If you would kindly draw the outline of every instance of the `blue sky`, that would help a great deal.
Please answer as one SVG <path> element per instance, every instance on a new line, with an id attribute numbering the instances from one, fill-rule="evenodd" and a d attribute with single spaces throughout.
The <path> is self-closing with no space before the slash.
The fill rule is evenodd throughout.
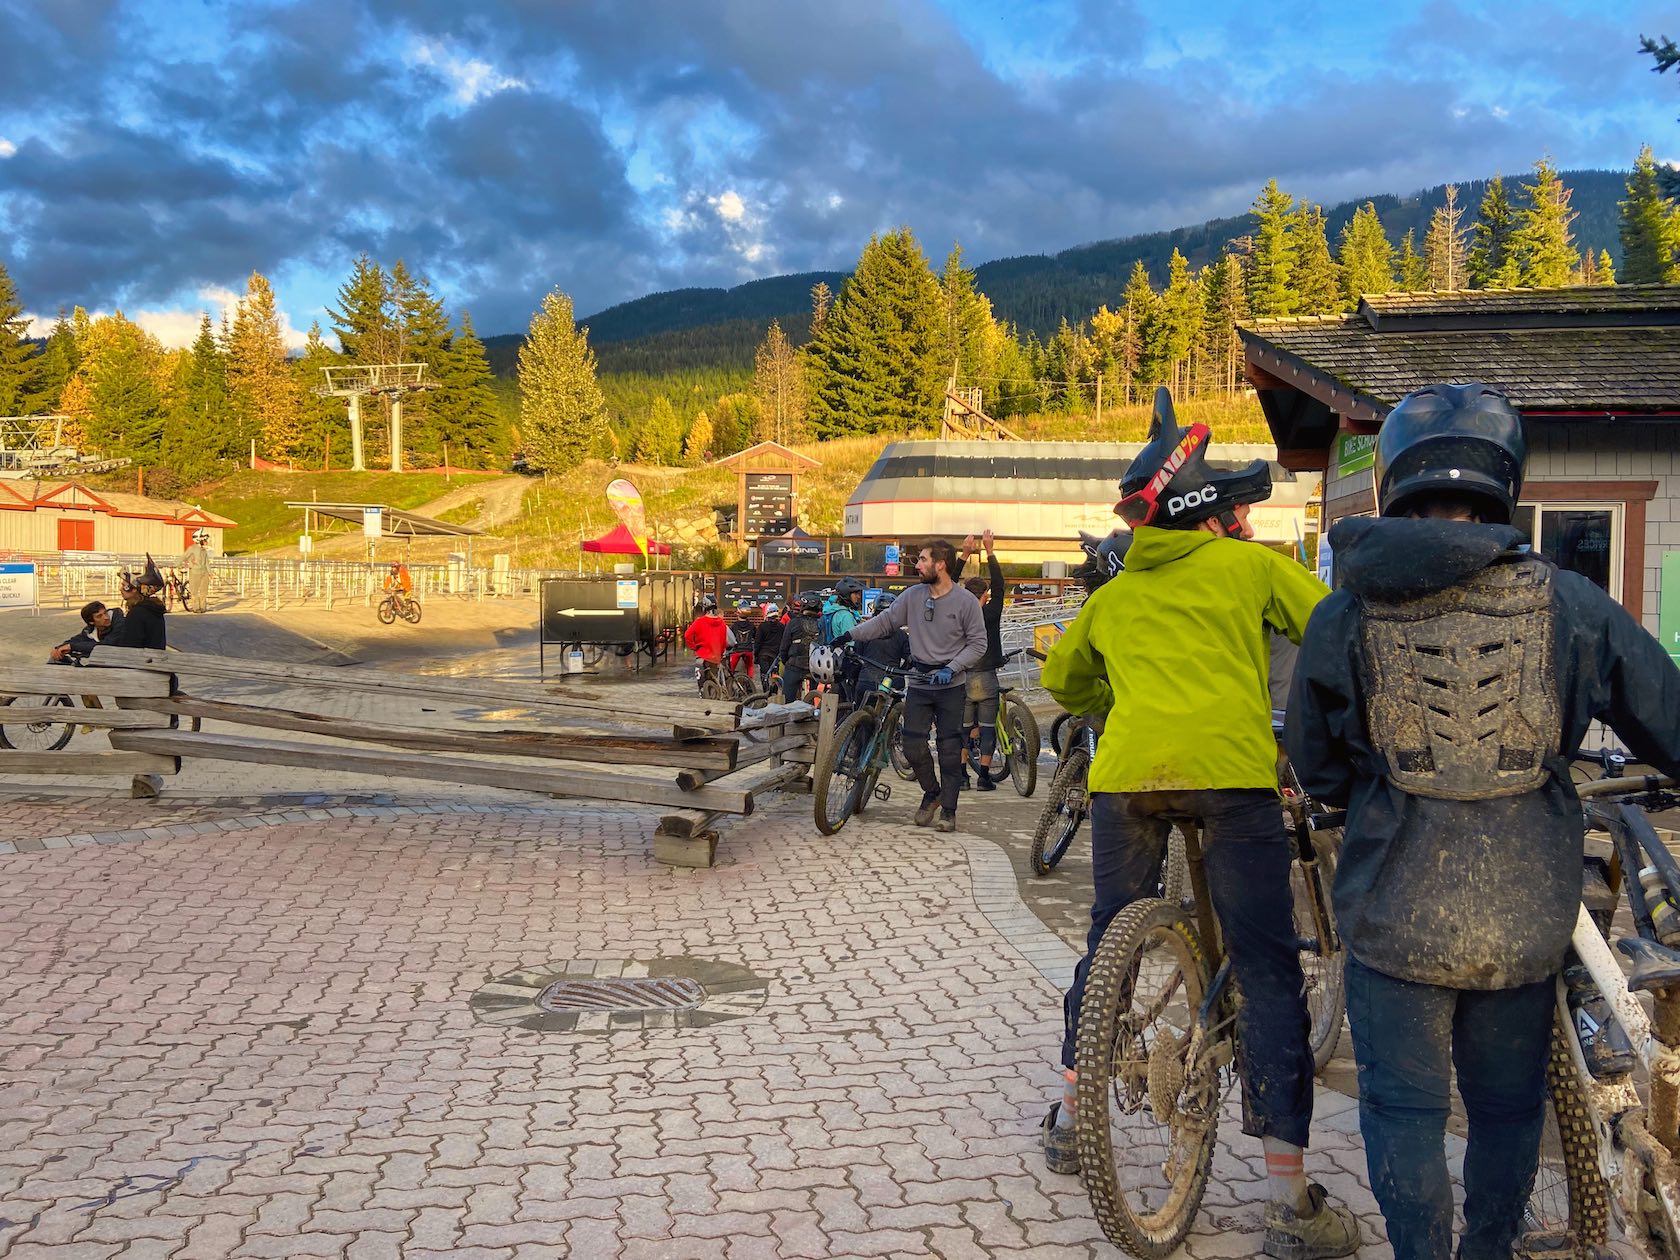
<path id="1" fill-rule="evenodd" d="M 62 305 L 124 310 L 176 345 L 259 269 L 271 277 L 294 331 L 320 319 L 358 251 L 429 275 L 455 314 L 469 308 L 482 335 L 522 330 L 546 290 L 565 289 L 583 314 L 662 288 L 735 284 L 767 274 L 851 266 L 870 233 L 907 222 L 937 260 L 958 240 L 970 262 L 1043 251 L 1241 212 L 1267 177 L 1319 203 L 1527 169 L 1544 152 L 1564 167 L 1627 167 L 1643 142 L 1680 159 L 1680 80 L 1654 75 L 1636 49 L 1640 34 L 1680 34 L 1680 9 L 1616 0 L 1523 4 L 1398 0 L 1376 5 L 1208 0 L 313 0 L 249 3 L 0 0 L 0 185 L 0 254 L 29 310 L 48 317 Z"/>

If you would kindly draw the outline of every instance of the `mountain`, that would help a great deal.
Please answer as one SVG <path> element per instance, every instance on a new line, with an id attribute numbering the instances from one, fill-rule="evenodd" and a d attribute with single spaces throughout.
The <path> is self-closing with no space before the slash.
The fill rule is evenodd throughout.
<path id="1" fill-rule="evenodd" d="M 761 279 L 729 289 L 688 288 L 657 293 L 609 307 L 583 320 L 603 372 L 659 372 L 709 366 L 749 366 L 769 319 L 777 318 L 797 345 L 808 333 L 811 288 L 821 281 L 838 293 L 849 272 L 812 272 Z M 1228 244 L 1252 233 L 1253 216 L 1244 214 L 1185 227 L 1077 246 L 1053 255 L 1027 255 L 989 261 L 975 268 L 977 287 L 991 299 L 996 316 L 1045 339 L 1065 320 L 1076 325 L 1102 305 L 1117 306 L 1134 262 L 1141 259 L 1157 286 L 1164 284 L 1172 251 L 1178 249 L 1195 269 L 1218 258 Z M 1561 173 L 1578 216 L 1573 226 L 1577 247 L 1609 250 L 1619 269 L 1618 203 L 1625 195 L 1626 171 L 1578 170 Z M 1340 203 L 1325 210 L 1332 248 L 1356 209 L 1371 201 L 1396 249 L 1407 230 L 1413 230 L 1419 251 L 1433 210 L 1445 203 L 1445 184 L 1403 197 L 1381 194 Z M 493 370 L 502 377 L 515 374 L 520 334 L 484 338 Z M 1481 180 L 1457 184 L 1463 227 L 1469 229 L 1488 182 Z M 1514 201 L 1526 172 L 1505 177 Z"/>

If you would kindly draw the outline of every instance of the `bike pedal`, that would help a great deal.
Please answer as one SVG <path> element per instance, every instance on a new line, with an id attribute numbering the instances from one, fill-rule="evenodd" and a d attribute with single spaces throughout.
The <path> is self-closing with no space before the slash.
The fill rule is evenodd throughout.
<path id="1" fill-rule="evenodd" d="M 890 800 L 892 790 L 890 785 L 882 783 L 875 786 L 873 794 L 876 799 L 882 802 L 885 802 Z"/>
<path id="2" fill-rule="evenodd" d="M 1573 1236 L 1567 1232 L 1545 1231 L 1532 1231 L 1521 1236 L 1513 1246 L 1512 1253 L 1515 1260 L 1576 1260 L 1579 1252 Z"/>

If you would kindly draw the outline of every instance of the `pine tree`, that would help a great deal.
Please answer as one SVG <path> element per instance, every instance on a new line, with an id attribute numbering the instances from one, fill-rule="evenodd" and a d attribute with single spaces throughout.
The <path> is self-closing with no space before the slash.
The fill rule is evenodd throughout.
<path id="1" fill-rule="evenodd" d="M 1457 202 L 1457 187 L 1450 184 L 1445 188 L 1445 203 L 1433 212 L 1425 237 L 1424 248 L 1424 262 L 1428 275 L 1428 288 L 1441 291 L 1455 291 L 1468 285 L 1464 240 L 1464 231 L 1460 226 L 1463 209 Z"/>
<path id="2" fill-rule="evenodd" d="M 469 314 L 463 311 L 459 333 L 453 335 L 439 371 L 440 386 L 433 434 L 440 445 L 447 444 L 450 463 L 468 467 L 497 467 L 506 449 L 506 423 L 485 349 L 477 336 Z"/>
<path id="3" fill-rule="evenodd" d="M 760 422 L 756 440 L 769 440 L 785 444 L 799 440 L 803 432 L 807 394 L 803 359 L 793 348 L 777 320 L 773 320 L 755 353 L 754 364 L 754 395 L 757 401 Z"/>
<path id="4" fill-rule="evenodd" d="M 58 318 L 40 355 L 39 375 L 37 379 L 37 406 L 34 410 L 50 413 L 58 410 L 63 388 L 73 375 L 80 360 L 74 336 L 62 307 Z"/>
<path id="5" fill-rule="evenodd" d="M 400 331 L 401 361 L 425 365 L 425 379 L 439 387 L 435 390 L 410 392 L 403 397 L 405 447 L 442 460 L 442 443 L 448 439 L 440 432 L 439 414 L 458 409 L 459 400 L 450 395 L 453 383 L 448 377 L 452 330 L 441 300 L 432 292 L 428 278 L 410 272 L 401 258 L 391 269 L 390 284 L 396 321 Z"/>
<path id="6" fill-rule="evenodd" d="M 1293 198 L 1279 189 L 1276 179 L 1267 182 L 1251 209 L 1257 221 L 1248 275 L 1248 303 L 1254 319 L 1263 319 L 1293 314 L 1299 309 L 1297 296 L 1291 284 L 1295 271 L 1296 243 L 1290 230 Z"/>
<path id="7" fill-rule="evenodd" d="M 975 290 L 975 273 L 962 265 L 960 245 L 953 245 L 940 281 L 944 320 L 940 350 L 941 359 L 955 375 L 959 385 L 983 384 L 995 371 L 995 364 L 988 362 L 992 316 L 989 300 Z"/>
<path id="8" fill-rule="evenodd" d="M 604 420 L 605 401 L 597 381 L 595 356 L 587 344 L 587 330 L 575 327 L 572 299 L 557 289 L 544 297 L 541 310 L 534 316 L 519 354 L 520 432 L 529 466 L 540 471 L 565 472 L 584 460 L 597 443 Z"/>
<path id="9" fill-rule="evenodd" d="M 1291 231 L 1295 239 L 1296 258 L 1290 279 L 1290 287 L 1296 298 L 1296 313 L 1306 315 L 1330 314 L 1343 309 L 1342 270 L 1332 258 L 1327 237 L 1326 217 L 1322 207 L 1302 201 L 1292 217 Z"/>
<path id="10" fill-rule="evenodd" d="M 1340 235 L 1339 246 L 1344 301 L 1347 309 L 1355 309 L 1363 296 L 1369 293 L 1381 294 L 1392 291 L 1395 283 L 1393 249 L 1372 203 L 1368 202 L 1357 210 Z"/>
<path id="11" fill-rule="evenodd" d="M 872 238 L 809 349 L 807 364 L 810 405 L 808 415 L 816 434 L 823 438 L 851 432 L 903 432 L 930 424 L 938 413 L 947 372 L 939 364 L 939 335 L 942 306 L 940 287 L 908 227 Z"/>
<path id="12" fill-rule="evenodd" d="M 148 467 L 158 463 L 163 438 L 166 364 L 160 343 L 118 312 L 89 324 L 78 372 L 64 390 L 89 442 L 104 455 L 130 458 Z"/>
<path id="13" fill-rule="evenodd" d="M 1512 288 L 1518 284 L 1518 265 L 1511 255 L 1511 240 L 1515 227 L 1515 215 L 1501 177 L 1496 175 L 1489 183 L 1480 205 L 1466 261 L 1466 274 L 1471 288 Z"/>
<path id="14" fill-rule="evenodd" d="M 380 266 L 363 253 L 355 261 L 351 275 L 338 291 L 338 308 L 328 312 L 346 360 L 354 365 L 401 362 L 401 341 L 400 326 L 395 314 L 391 280 Z"/>
<path id="15" fill-rule="evenodd" d="M 347 468 L 351 460 L 346 399 L 316 392 L 327 381 L 323 369 L 341 365 L 344 359 L 327 343 L 317 320 L 311 324 L 302 355 L 291 364 L 299 410 L 299 435 L 293 457 L 326 468 L 331 460 Z"/>
<path id="16" fill-rule="evenodd" d="M 15 286 L 4 265 L 0 265 L 0 415 L 9 416 L 28 414 L 34 411 L 40 389 L 40 357 L 35 346 L 26 337 L 28 326 Z"/>
<path id="17" fill-rule="evenodd" d="M 1201 336 L 1202 312 L 1201 295 L 1195 279 L 1189 272 L 1188 261 L 1176 247 L 1170 256 L 1168 282 L 1159 306 L 1165 317 L 1163 346 L 1168 366 L 1169 386 L 1179 393 L 1187 393 L 1191 373 L 1194 368 L 1190 352 Z"/>
<path id="18" fill-rule="evenodd" d="M 255 436 L 262 451 L 272 459 L 295 459 L 299 454 L 303 431 L 296 386 L 290 371 L 275 300 L 268 279 L 254 271 L 235 313 L 228 355 L 228 387 L 234 424 L 242 446 Z"/>
<path id="19" fill-rule="evenodd" d="M 1617 275 L 1613 261 L 1608 250 L 1602 250 L 1599 255 L 1596 284 L 1607 286 L 1612 286 L 1618 283 Z"/>
<path id="20" fill-rule="evenodd" d="M 1511 240 L 1511 255 L 1517 267 L 1518 284 L 1525 287 L 1563 287 L 1572 283 L 1580 264 L 1580 255 L 1574 245 L 1571 225 L 1577 215 L 1570 207 L 1571 192 L 1563 183 L 1549 157 L 1535 163 L 1535 180 L 1522 185 L 1526 203 L 1518 212 Z"/>
<path id="21" fill-rule="evenodd" d="M 818 282 L 810 291 L 812 309 L 810 323 L 810 333 L 812 338 L 817 337 L 823 330 L 832 306 L 833 294 L 826 282 Z"/>
<path id="22" fill-rule="evenodd" d="M 1132 400 L 1134 387 L 1148 388 L 1153 385 L 1153 365 L 1147 371 L 1143 365 L 1143 330 L 1152 323 L 1157 299 L 1146 268 L 1141 259 L 1135 261 L 1123 295 L 1124 328 L 1118 347 L 1120 364 L 1125 388 L 1122 401 L 1128 403 Z"/>
<path id="23" fill-rule="evenodd" d="M 696 416 L 690 427 L 684 442 L 683 453 L 684 462 L 691 466 L 698 466 L 711 458 L 714 450 L 715 435 L 712 423 L 706 412 L 701 410 Z"/>
<path id="24" fill-rule="evenodd" d="M 647 464 L 675 465 L 681 462 L 683 435 L 683 426 L 670 401 L 664 394 L 655 397 L 651 408 L 637 435 L 633 457 L 636 462 Z"/>
<path id="25" fill-rule="evenodd" d="M 1403 238 L 1397 261 L 1398 287 L 1402 292 L 1415 292 L 1427 290 L 1430 286 L 1428 266 L 1415 247 L 1415 230 L 1408 228 Z"/>
<path id="26" fill-rule="evenodd" d="M 1629 284 L 1671 284 L 1680 282 L 1680 268 L 1676 259 L 1676 207 L 1662 192 L 1651 147 L 1647 144 L 1641 150 L 1626 184 L 1627 199 L 1620 203 L 1620 241 L 1622 249 L 1622 282 Z"/>
<path id="27" fill-rule="evenodd" d="M 1211 269 L 1209 279 L 1204 285 L 1208 342 L 1213 361 L 1211 374 L 1220 389 L 1230 394 L 1237 390 L 1243 354 L 1236 328 L 1247 317 L 1246 300 L 1241 261 L 1236 254 L 1228 252 Z"/>
<path id="28" fill-rule="evenodd" d="M 193 485 L 218 473 L 237 455 L 231 444 L 225 357 L 217 340 L 207 311 L 202 315 L 199 333 L 192 346 L 180 356 L 174 367 L 161 446 L 162 461 L 176 472 L 183 486 Z"/>

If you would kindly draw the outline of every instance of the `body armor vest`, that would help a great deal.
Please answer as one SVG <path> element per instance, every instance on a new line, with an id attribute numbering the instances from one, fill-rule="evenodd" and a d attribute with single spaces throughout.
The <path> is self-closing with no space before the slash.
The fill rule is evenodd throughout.
<path id="1" fill-rule="evenodd" d="M 1368 730 L 1374 749 L 1386 760 L 1388 780 L 1411 795 L 1454 800 L 1481 800 L 1514 795 L 1538 789 L 1547 779 L 1546 757 L 1560 751 L 1561 709 L 1555 675 L 1551 567 L 1538 559 L 1495 564 L 1455 586 L 1418 599 L 1391 603 L 1362 599 L 1362 641 Z"/>

